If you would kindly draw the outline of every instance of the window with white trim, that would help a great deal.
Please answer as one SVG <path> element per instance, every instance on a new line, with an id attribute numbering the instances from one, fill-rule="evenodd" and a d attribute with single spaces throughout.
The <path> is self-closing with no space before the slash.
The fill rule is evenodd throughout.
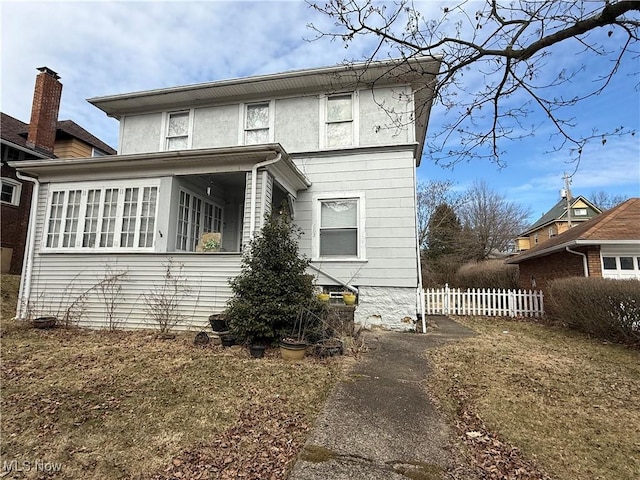
<path id="1" fill-rule="evenodd" d="M 330 96 L 326 98 L 326 146 L 330 148 L 333 147 L 353 146 L 353 97 L 350 93 L 341 95 Z"/>
<path id="2" fill-rule="evenodd" d="M 586 216 L 587 214 L 587 209 L 585 208 L 574 208 L 573 211 L 574 215 L 577 216 Z"/>
<path id="3" fill-rule="evenodd" d="M 51 249 L 127 249 L 132 250 L 151 249 L 154 243 L 155 233 L 155 222 L 157 211 L 158 185 L 139 184 L 124 187 L 108 186 L 97 188 L 83 188 L 53 189 L 49 197 L 44 246 Z"/>
<path id="4" fill-rule="evenodd" d="M 16 206 L 20 205 L 21 190 L 22 184 L 15 180 L 7 178 L 2 178 L 1 185 L 0 202 Z"/>
<path id="5" fill-rule="evenodd" d="M 269 124 L 270 122 L 269 105 L 268 101 L 263 103 L 251 104 L 246 105 L 245 116 L 245 144 L 260 144 L 269 142 Z"/>
<path id="6" fill-rule="evenodd" d="M 363 206 L 364 198 L 362 194 L 358 194 L 335 198 L 317 198 L 317 244 L 315 250 L 315 256 L 325 259 L 364 259 L 364 229 Z"/>
<path id="7" fill-rule="evenodd" d="M 178 219 L 177 227 L 176 250 L 194 252 L 202 233 L 217 232 L 222 232 L 223 214 L 223 208 L 193 193 L 180 188 L 179 198 Z"/>
<path id="8" fill-rule="evenodd" d="M 166 151 L 181 150 L 188 149 L 189 122 L 190 114 L 189 110 L 181 112 L 175 112 L 167 114 L 167 123 L 166 146 Z"/>

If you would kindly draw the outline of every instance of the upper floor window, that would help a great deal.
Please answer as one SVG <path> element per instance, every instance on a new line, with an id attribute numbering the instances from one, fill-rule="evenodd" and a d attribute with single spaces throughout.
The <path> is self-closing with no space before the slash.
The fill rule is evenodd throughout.
<path id="1" fill-rule="evenodd" d="M 167 123 L 166 148 L 167 151 L 176 150 L 188 149 L 189 121 L 189 112 L 175 112 L 168 114 Z"/>
<path id="2" fill-rule="evenodd" d="M 100 157 L 108 155 L 103 151 L 97 148 L 93 147 L 92 150 L 92 157 Z"/>
<path id="3" fill-rule="evenodd" d="M 51 192 L 48 204 L 44 244 L 45 248 L 113 249 L 111 248 L 148 249 L 153 247 L 154 241 L 158 187 L 154 185 L 144 185 L 140 184 L 123 187 L 113 186 L 57 189 Z"/>
<path id="4" fill-rule="evenodd" d="M 5 159 L 7 162 L 12 161 L 16 161 L 20 160 L 25 157 L 24 156 L 24 152 L 14 148 L 8 147 L 6 150 L 6 157 Z"/>
<path id="5" fill-rule="evenodd" d="M 353 145 L 353 98 L 351 94 L 326 97 L 326 147 L 341 147 Z"/>
<path id="6" fill-rule="evenodd" d="M 574 215 L 577 216 L 586 216 L 587 214 L 587 209 L 585 208 L 574 208 L 573 211 Z"/>
<path id="7" fill-rule="evenodd" d="M 3 178 L 1 182 L 1 189 L 0 200 L 2 203 L 6 203 L 17 206 L 20 204 L 21 188 L 21 183 L 15 180 L 7 178 Z"/>
<path id="8" fill-rule="evenodd" d="M 254 144 L 269 143 L 269 120 L 270 116 L 269 111 L 269 103 L 261 103 L 257 104 L 250 104 L 246 106 L 245 123 L 245 144 Z"/>
<path id="9" fill-rule="evenodd" d="M 549 238 L 551 238 L 557 235 L 557 232 L 555 227 L 553 225 L 551 228 L 550 226 L 548 231 L 549 235 Z"/>

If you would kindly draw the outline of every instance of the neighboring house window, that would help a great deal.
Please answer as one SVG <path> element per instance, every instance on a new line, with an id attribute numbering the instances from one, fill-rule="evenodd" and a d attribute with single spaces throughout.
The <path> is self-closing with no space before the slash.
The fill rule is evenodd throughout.
<path id="1" fill-rule="evenodd" d="M 634 270 L 634 258 L 625 256 L 624 257 L 620 257 L 620 269 L 623 270 Z"/>
<path id="2" fill-rule="evenodd" d="M 317 198 L 317 213 L 318 225 L 316 253 L 318 257 L 325 259 L 364 259 L 364 198 L 362 194 L 358 194 L 335 198 Z"/>
<path id="3" fill-rule="evenodd" d="M 245 123 L 245 144 L 260 144 L 269 142 L 269 103 L 261 103 L 257 104 L 251 104 L 246 106 Z"/>
<path id="4" fill-rule="evenodd" d="M 21 188 L 21 183 L 12 179 L 7 178 L 3 178 L 1 182 L 1 189 L 0 200 L 2 203 L 6 203 L 17 206 L 20 204 Z"/>
<path id="5" fill-rule="evenodd" d="M 181 189 L 179 196 L 178 223 L 177 228 L 176 249 L 183 251 L 195 251 L 198 241 L 203 233 L 216 232 L 221 232 L 222 228 L 222 208 L 219 206 L 207 201 L 191 192 Z"/>
<path id="6" fill-rule="evenodd" d="M 535 234 L 534 237 L 534 244 L 538 244 L 538 234 Z"/>
<path id="7" fill-rule="evenodd" d="M 602 261 L 603 277 L 608 278 L 613 278 L 626 279 L 633 278 L 640 279 L 640 257 L 625 255 L 615 256 L 612 255 L 608 256 L 603 256 Z"/>
<path id="8" fill-rule="evenodd" d="M 7 148 L 6 158 L 5 159 L 7 162 L 12 161 L 16 161 L 20 160 L 24 157 L 24 153 L 17 149 L 9 147 L 10 148 Z"/>
<path id="9" fill-rule="evenodd" d="M 189 112 L 176 112 L 168 114 L 167 123 L 166 150 L 170 151 L 175 150 L 182 150 L 188 148 L 189 116 Z"/>
<path id="10" fill-rule="evenodd" d="M 326 102 L 326 146 L 330 148 L 333 147 L 353 146 L 353 98 L 351 94 L 346 95 L 339 95 L 327 97 Z"/>
<path id="11" fill-rule="evenodd" d="M 158 187 L 150 185 L 138 185 L 125 187 L 110 187 L 54 190 L 51 194 L 47 211 L 45 247 L 55 249 L 111 249 L 115 248 L 126 249 L 147 249 L 153 247 L 154 238 Z"/>
<path id="12" fill-rule="evenodd" d="M 606 270 L 616 270 L 617 266 L 616 257 L 603 257 L 603 268 Z"/>
<path id="13" fill-rule="evenodd" d="M 587 214 L 587 209 L 585 208 L 574 208 L 573 211 L 575 216 L 586 216 Z"/>
<path id="14" fill-rule="evenodd" d="M 557 232 L 555 227 L 550 227 L 549 230 L 549 238 L 556 236 Z"/>
<path id="15" fill-rule="evenodd" d="M 108 155 L 103 151 L 94 147 L 92 147 L 92 157 L 100 157 Z"/>

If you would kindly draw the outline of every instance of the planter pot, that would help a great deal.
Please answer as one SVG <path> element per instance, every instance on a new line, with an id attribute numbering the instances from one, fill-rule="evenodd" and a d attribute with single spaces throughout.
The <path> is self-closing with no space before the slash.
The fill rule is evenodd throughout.
<path id="1" fill-rule="evenodd" d="M 224 316 L 220 314 L 214 314 L 209 317 L 209 322 L 212 329 L 216 334 L 220 335 L 228 333 L 229 329 L 228 324 Z"/>
<path id="2" fill-rule="evenodd" d="M 346 306 L 347 305 L 354 305 L 356 302 L 356 295 L 351 293 L 343 293 L 343 300 Z"/>
<path id="3" fill-rule="evenodd" d="M 202 331 L 195 335 L 194 342 L 195 345 L 204 346 L 209 344 L 210 343 L 210 339 L 206 332 Z"/>
<path id="4" fill-rule="evenodd" d="M 292 360 L 296 361 L 301 360 L 305 357 L 306 353 L 307 344 L 305 343 L 281 341 L 280 346 L 280 351 L 281 355 L 284 360 Z"/>
<path id="5" fill-rule="evenodd" d="M 235 345 L 235 337 L 228 335 L 224 335 L 222 336 L 221 337 L 221 343 L 223 347 L 230 347 L 234 345 Z"/>
<path id="6" fill-rule="evenodd" d="M 326 293 L 322 293 L 317 295 L 318 300 L 319 300 L 322 302 L 329 302 L 330 298 L 330 295 Z"/>
<path id="7" fill-rule="evenodd" d="M 262 358 L 264 354 L 265 349 L 265 345 L 251 345 L 250 348 L 250 353 L 253 358 Z"/>
<path id="8" fill-rule="evenodd" d="M 329 339 L 331 340 L 326 340 L 316 345 L 316 354 L 322 358 L 340 355 L 344 354 L 344 346 L 342 341 L 337 339 Z"/>
<path id="9" fill-rule="evenodd" d="M 35 318 L 32 322 L 33 328 L 44 329 L 49 329 L 55 327 L 57 319 L 51 315 L 47 317 L 43 317 Z"/>

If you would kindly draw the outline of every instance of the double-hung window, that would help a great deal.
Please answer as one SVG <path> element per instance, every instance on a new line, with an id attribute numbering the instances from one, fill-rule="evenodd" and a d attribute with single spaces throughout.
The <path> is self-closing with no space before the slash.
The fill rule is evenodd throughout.
<path id="1" fill-rule="evenodd" d="M 167 117 L 166 151 L 180 150 L 188 149 L 189 127 L 189 119 L 190 115 L 188 111 L 181 112 L 177 112 L 169 113 Z"/>
<path id="2" fill-rule="evenodd" d="M 128 249 L 137 250 L 153 248 L 157 209 L 158 185 L 140 184 L 139 185 L 72 188 L 53 188 L 48 203 L 44 247 L 52 249 Z"/>
<path id="3" fill-rule="evenodd" d="M 7 203 L 11 205 L 17 206 L 20 204 L 21 188 L 21 183 L 12 179 L 7 178 L 3 178 L 1 182 L 1 186 L 0 201 L 3 203 Z"/>
<path id="4" fill-rule="evenodd" d="M 250 104 L 246 105 L 245 122 L 245 144 L 261 144 L 269 142 L 269 125 L 270 121 L 269 102 L 264 103 Z"/>
<path id="5" fill-rule="evenodd" d="M 177 227 L 176 250 L 192 252 L 196 250 L 196 247 L 201 235 L 205 233 L 222 231 L 222 217 L 223 211 L 221 207 L 210 202 L 188 191 L 181 189 L 179 196 L 179 203 Z"/>
<path id="6" fill-rule="evenodd" d="M 350 94 L 340 95 L 326 97 L 326 146 L 330 148 L 335 147 L 353 146 L 353 96 Z"/>
<path id="7" fill-rule="evenodd" d="M 324 198 L 317 198 L 317 223 L 318 227 L 316 253 L 319 258 L 340 260 L 341 259 L 364 259 L 364 198 L 362 194 L 353 194 L 342 197 Z"/>

